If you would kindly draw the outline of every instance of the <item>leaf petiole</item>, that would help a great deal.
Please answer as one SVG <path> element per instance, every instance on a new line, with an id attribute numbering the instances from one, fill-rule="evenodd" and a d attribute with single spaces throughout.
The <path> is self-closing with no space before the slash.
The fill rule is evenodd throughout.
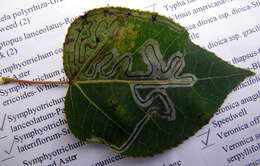
<path id="1" fill-rule="evenodd" d="M 24 80 L 20 80 L 9 78 L 4 77 L 0 78 L 0 86 L 1 84 L 14 83 L 19 83 L 34 84 L 70 84 L 70 82 L 68 81 L 34 81 Z"/>

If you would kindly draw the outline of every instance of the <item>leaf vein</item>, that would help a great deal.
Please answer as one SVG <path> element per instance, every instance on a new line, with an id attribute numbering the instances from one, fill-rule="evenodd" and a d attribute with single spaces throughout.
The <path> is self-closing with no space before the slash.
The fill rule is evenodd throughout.
<path id="1" fill-rule="evenodd" d="M 78 84 L 74 84 L 80 91 L 84 97 L 85 98 L 100 112 L 107 118 L 110 120 L 117 126 L 121 129 L 123 130 L 123 132 L 129 135 L 131 134 L 123 127 L 115 121 L 108 115 L 99 107 L 95 104 L 95 102 L 90 99 L 81 88 Z"/>

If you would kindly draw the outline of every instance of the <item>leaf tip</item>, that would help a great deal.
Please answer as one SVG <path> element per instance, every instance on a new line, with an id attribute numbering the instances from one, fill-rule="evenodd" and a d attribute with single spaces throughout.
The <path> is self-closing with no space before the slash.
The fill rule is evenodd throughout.
<path id="1" fill-rule="evenodd" d="M 251 71 L 250 72 L 250 76 L 252 76 L 256 75 L 256 73 Z"/>

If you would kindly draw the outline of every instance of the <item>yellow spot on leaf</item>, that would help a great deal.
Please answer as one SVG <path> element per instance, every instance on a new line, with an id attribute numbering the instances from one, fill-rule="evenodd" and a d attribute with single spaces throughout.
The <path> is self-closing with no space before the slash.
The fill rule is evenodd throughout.
<path id="1" fill-rule="evenodd" d="M 140 25 L 131 24 L 129 23 L 126 28 L 125 26 L 120 32 L 118 40 L 116 42 L 116 48 L 118 48 L 120 55 L 123 55 L 128 52 L 136 46 L 136 40 L 140 31 Z"/>

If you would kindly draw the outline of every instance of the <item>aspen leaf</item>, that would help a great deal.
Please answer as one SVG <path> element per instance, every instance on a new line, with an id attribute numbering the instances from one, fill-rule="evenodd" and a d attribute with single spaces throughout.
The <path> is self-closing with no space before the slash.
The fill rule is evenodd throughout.
<path id="1" fill-rule="evenodd" d="M 202 126 L 207 124 L 210 119 L 224 101 L 228 94 L 242 81 L 253 73 L 243 69 L 235 67 L 222 60 L 210 52 L 192 43 L 186 30 L 178 24 L 163 16 L 153 13 L 127 9 L 107 7 L 92 10 L 74 20 L 69 29 L 65 39 L 63 52 L 64 68 L 70 83 L 65 102 L 65 111 L 69 127 L 73 134 L 81 140 L 103 143 L 107 145 L 117 152 L 127 156 L 139 157 L 152 156 L 174 147 L 195 134 Z"/>

